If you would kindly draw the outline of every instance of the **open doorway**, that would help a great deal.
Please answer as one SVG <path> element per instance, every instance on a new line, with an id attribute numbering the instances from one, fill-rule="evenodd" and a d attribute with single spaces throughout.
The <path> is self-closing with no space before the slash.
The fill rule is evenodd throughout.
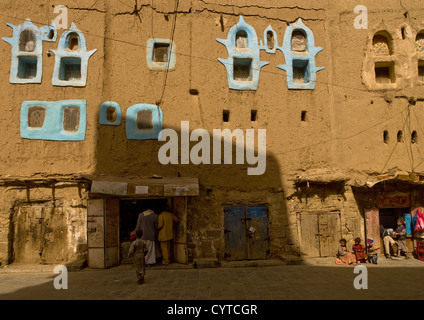
<path id="1" fill-rule="evenodd" d="M 386 229 L 391 229 L 396 230 L 397 226 L 397 220 L 400 218 L 404 219 L 406 225 L 407 233 L 406 243 L 410 252 L 413 252 L 413 241 L 411 233 L 411 214 L 410 208 L 379 208 L 379 220 L 380 226 L 382 225 Z M 381 243 L 383 243 L 382 240 L 381 238 Z"/>
<path id="2" fill-rule="evenodd" d="M 168 200 L 164 198 L 165 199 L 143 199 L 121 200 L 119 202 L 119 210 L 120 214 L 119 220 L 120 259 L 120 264 L 132 263 L 132 259 L 128 259 L 128 251 L 131 243 L 130 240 L 130 233 L 135 230 L 139 213 L 140 213 L 148 209 L 152 210 L 158 215 L 167 208 L 167 204 Z M 160 258 L 158 258 L 158 262 L 160 262 Z"/>

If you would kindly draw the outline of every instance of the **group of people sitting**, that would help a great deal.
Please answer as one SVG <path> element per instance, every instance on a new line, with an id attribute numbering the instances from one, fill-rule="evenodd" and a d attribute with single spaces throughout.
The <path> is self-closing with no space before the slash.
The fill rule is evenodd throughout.
<path id="1" fill-rule="evenodd" d="M 373 238 L 367 238 L 367 247 L 362 246 L 360 238 L 356 238 L 355 243 L 352 247 L 352 251 L 351 253 L 347 247 L 347 241 L 341 238 L 336 261 L 336 264 L 343 265 L 356 265 L 362 263 L 370 263 L 377 264 L 379 247 L 375 247 Z M 406 231 L 405 222 L 401 217 L 397 221 L 397 229 L 392 233 L 390 229 L 386 229 L 381 224 L 380 229 L 380 234 L 383 241 L 385 252 L 385 258 L 391 258 L 390 247 L 391 245 L 395 256 L 395 257 L 399 257 L 403 251 L 406 259 L 409 259 L 408 254 L 408 248 L 406 244 Z M 397 246 L 397 250 L 395 250 L 395 245 Z"/>

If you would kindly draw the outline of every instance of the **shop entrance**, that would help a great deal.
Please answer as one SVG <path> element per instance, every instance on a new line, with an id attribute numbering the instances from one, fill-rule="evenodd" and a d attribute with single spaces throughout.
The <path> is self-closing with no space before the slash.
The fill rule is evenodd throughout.
<path id="1" fill-rule="evenodd" d="M 120 212 L 119 226 L 120 242 L 120 263 L 132 263 L 132 259 L 128 259 L 128 251 L 131 243 L 130 238 L 130 233 L 135 230 L 139 213 L 149 209 L 153 210 L 158 216 L 162 211 L 166 210 L 167 204 L 167 199 L 143 199 L 139 200 L 135 199 L 133 200 L 120 200 L 119 210 Z M 161 262 L 160 257 L 156 262 Z M 171 255 L 173 251 L 171 247 Z"/>
<path id="2" fill-rule="evenodd" d="M 380 254 L 384 254 L 383 243 L 383 239 L 381 239 L 380 226 L 382 226 L 386 229 L 391 229 L 395 230 L 397 227 L 397 218 L 403 218 L 406 224 L 407 234 L 406 243 L 410 252 L 414 252 L 413 251 L 414 246 L 411 234 L 411 209 L 407 207 L 402 208 L 383 208 L 365 209 L 366 235 L 367 238 L 374 238 L 374 245 L 380 247 Z"/>
<path id="3" fill-rule="evenodd" d="M 147 199 L 135 199 L 109 197 L 105 198 L 93 199 L 88 200 L 87 217 L 88 267 L 92 268 L 107 268 L 118 265 L 121 263 L 132 263 L 127 257 L 130 243 L 129 238 L 131 232 L 135 229 L 139 213 L 147 209 L 151 209 L 157 214 L 167 209 L 172 211 L 179 218 L 179 222 L 174 226 L 174 237 L 173 246 L 171 249 L 171 261 L 187 264 L 188 262 L 186 230 L 187 220 L 186 197 L 178 197 Z"/>

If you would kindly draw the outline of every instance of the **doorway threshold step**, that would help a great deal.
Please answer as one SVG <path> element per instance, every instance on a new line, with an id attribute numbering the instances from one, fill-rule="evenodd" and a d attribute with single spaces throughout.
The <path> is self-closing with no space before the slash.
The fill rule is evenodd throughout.
<path id="1" fill-rule="evenodd" d="M 217 258 L 196 258 L 198 259 L 193 259 L 193 264 L 195 268 L 214 268 L 221 267 L 221 265 L 218 260 Z"/>

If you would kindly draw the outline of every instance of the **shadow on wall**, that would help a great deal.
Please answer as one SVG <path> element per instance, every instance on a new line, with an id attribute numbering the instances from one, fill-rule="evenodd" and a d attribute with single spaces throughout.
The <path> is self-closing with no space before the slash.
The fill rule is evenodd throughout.
<path id="1" fill-rule="evenodd" d="M 267 245 L 261 247 L 261 258 L 298 253 L 289 224 L 286 196 L 282 182 L 282 173 L 275 157 L 263 149 L 263 154 L 253 153 L 246 140 L 253 141 L 256 151 L 258 147 L 259 132 L 255 128 L 253 137 L 244 129 L 232 130 L 228 133 L 239 133 L 239 139 L 231 139 L 229 143 L 224 143 L 224 139 L 214 139 L 212 129 L 204 130 L 190 127 L 190 122 L 181 122 L 181 127 L 167 128 L 162 132 L 162 141 L 154 139 L 162 128 L 162 111 L 155 105 L 136 105 L 121 111 L 119 104 L 106 102 L 102 105 L 99 117 L 96 153 L 96 165 L 95 176 L 115 178 L 197 178 L 199 182 L 199 196 L 188 197 L 187 206 L 187 237 L 190 258 L 215 257 L 219 259 L 241 260 L 247 258 L 244 252 L 248 241 L 261 237 Z M 250 223 L 255 217 L 259 218 L 258 224 L 254 226 Z M 261 166 L 265 169 L 263 174 L 253 175 L 247 173 L 252 172 L 261 173 Z M 205 164 L 206 159 L 210 159 L 210 164 Z M 250 165 L 245 157 L 250 157 Z M 218 144 L 222 150 L 216 149 Z M 256 257 L 255 252 L 250 258 Z"/>

